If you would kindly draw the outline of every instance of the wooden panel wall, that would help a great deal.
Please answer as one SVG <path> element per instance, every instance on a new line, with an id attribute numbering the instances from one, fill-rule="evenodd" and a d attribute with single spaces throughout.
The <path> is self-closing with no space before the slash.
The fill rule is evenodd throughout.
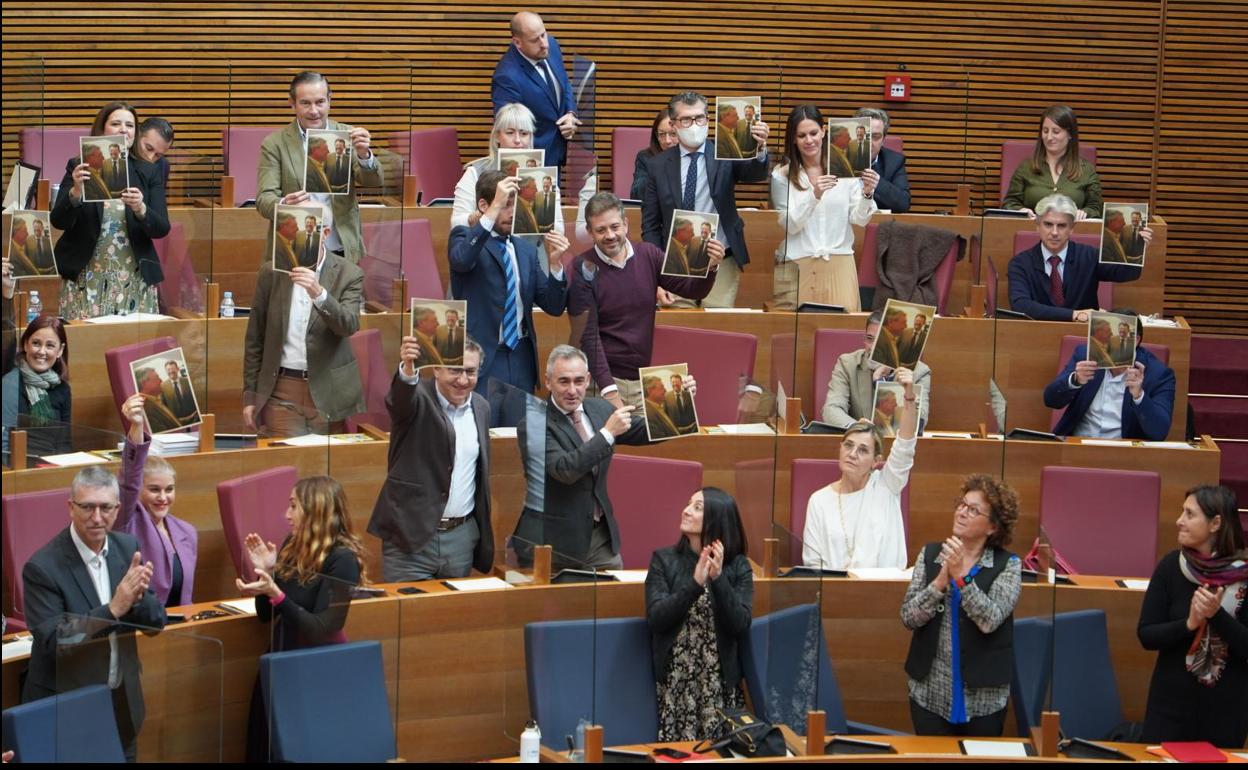
<path id="1" fill-rule="evenodd" d="M 913 79 L 914 100 L 892 108 L 894 132 L 904 137 L 916 212 L 951 208 L 955 183 L 972 183 L 977 204 L 997 198 L 1000 141 L 1035 136 L 1038 112 L 1055 100 L 1070 103 L 1079 113 L 1083 140 L 1096 144 L 1107 199 L 1153 201 L 1155 211 L 1172 223 L 1166 312 L 1185 315 L 1198 331 L 1237 333 L 1247 319 L 1244 249 L 1248 228 L 1232 208 L 1244 198 L 1248 126 L 1248 5 L 1230 2 L 1178 3 L 1161 0 L 1114 3 L 1108 19 L 1096 4 L 1065 2 L 916 2 L 847 4 L 788 0 L 769 2 L 627 2 L 535 4 L 567 52 L 588 56 L 599 64 L 597 145 L 605 182 L 609 181 L 610 127 L 646 124 L 671 93 L 689 87 L 707 93 L 760 93 L 779 147 L 782 115 L 795 104 L 812 100 L 831 115 L 845 115 L 861 104 L 879 105 L 883 75 L 904 69 Z M 506 45 L 510 5 L 371 1 L 340 3 L 161 2 L 45 3 L 15 0 L 3 5 L 4 80 L 3 159 L 7 166 L 17 156 L 16 131 L 25 125 L 85 124 L 102 101 L 117 95 L 130 98 L 144 114 L 162 114 L 178 125 L 178 147 L 200 157 L 182 176 L 200 193 L 220 171 L 220 129 L 224 124 L 274 125 L 289 119 L 283 88 L 293 72 L 309 66 L 324 71 L 335 85 L 334 116 L 369 127 L 379 136 L 411 126 L 455 124 L 464 160 L 484 154 L 490 119 L 489 74 Z M 761 184 L 741 197 L 742 204 L 764 200 Z"/>

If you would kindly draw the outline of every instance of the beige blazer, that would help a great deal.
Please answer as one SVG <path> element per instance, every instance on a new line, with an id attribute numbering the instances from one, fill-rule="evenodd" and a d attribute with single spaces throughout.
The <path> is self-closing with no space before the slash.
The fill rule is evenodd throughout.
<path id="1" fill-rule="evenodd" d="M 364 274 L 359 267 L 334 254 L 327 254 L 318 280 L 329 295 L 320 307 L 313 305 L 307 328 L 306 343 L 309 388 L 316 408 L 330 421 L 338 421 L 365 409 L 359 368 L 348 338 L 358 330 Z M 259 411 L 273 392 L 281 363 L 282 350 L 287 330 L 293 285 L 288 275 L 274 271 L 265 263 L 259 272 L 246 332 L 244 363 L 244 405 L 255 405 Z"/>
<path id="2" fill-rule="evenodd" d="M 272 222 L 276 205 L 283 196 L 301 190 L 303 186 L 304 159 L 304 142 L 296 120 L 265 138 L 261 146 L 261 156 L 258 168 L 256 209 Z M 334 225 L 342 242 L 346 258 L 357 265 L 364 253 L 357 194 L 358 185 L 379 186 L 384 182 L 380 158 L 375 150 L 373 168 L 366 168 L 355 156 L 351 194 L 331 196 L 330 201 Z M 353 127 L 328 120 L 326 128 L 334 130 L 349 130 Z M 272 254 L 272 230 L 270 226 L 264 254 Z"/>
<path id="3" fill-rule="evenodd" d="M 828 383 L 826 397 L 821 416 L 822 422 L 844 429 L 861 418 L 871 418 L 874 414 L 874 383 L 872 379 L 872 370 L 868 368 L 867 351 L 859 350 L 844 354 L 839 357 Z M 930 422 L 929 400 L 931 391 L 931 369 L 920 361 L 914 371 L 915 386 L 922 386 L 921 413 L 925 422 Z"/>

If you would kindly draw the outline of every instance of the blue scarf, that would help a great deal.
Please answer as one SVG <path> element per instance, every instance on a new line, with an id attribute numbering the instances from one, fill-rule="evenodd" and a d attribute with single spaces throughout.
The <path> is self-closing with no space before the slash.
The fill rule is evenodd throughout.
<path id="1" fill-rule="evenodd" d="M 952 582 L 950 586 L 951 590 L 951 616 L 952 678 L 952 698 L 949 723 L 956 724 L 964 724 L 970 721 L 966 711 L 965 695 L 962 675 L 960 645 L 960 609 L 962 594 L 957 582 Z M 962 583 L 969 583 L 981 569 L 977 563 L 967 574 Z"/>

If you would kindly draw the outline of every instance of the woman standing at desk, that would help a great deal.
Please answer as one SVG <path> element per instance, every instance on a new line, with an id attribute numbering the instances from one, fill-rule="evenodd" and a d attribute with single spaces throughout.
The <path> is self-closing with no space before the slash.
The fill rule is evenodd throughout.
<path id="1" fill-rule="evenodd" d="M 13 368 L 0 379 L 0 392 L 3 409 L 3 450 L 5 464 L 9 462 L 9 431 L 25 427 L 28 435 L 27 454 L 37 456 L 71 452 L 72 442 L 70 426 L 72 406 L 71 390 L 67 381 L 68 359 L 67 340 L 63 322 L 55 316 L 43 315 L 30 322 L 18 341 Z"/>
<path id="2" fill-rule="evenodd" d="M 163 279 L 163 272 L 152 240 L 167 235 L 170 227 L 165 200 L 164 182 L 155 166 L 147 163 L 129 163 L 129 185 L 115 201 L 83 203 L 84 183 L 92 174 L 90 166 L 76 158 L 70 160 L 49 218 L 52 225 L 64 232 L 55 245 L 57 266 L 64 281 L 60 301 L 60 313 L 67 321 L 116 314 L 158 312 L 157 286 Z M 136 127 L 136 112 L 128 103 L 118 101 L 106 104 L 96 115 L 91 136 L 125 135 L 127 148 L 133 146 Z"/>
<path id="3" fill-rule="evenodd" d="M 1154 571 L 1141 607 L 1138 635 L 1143 648 L 1159 652 L 1150 685 L 1143 729 L 1143 740 L 1151 744 L 1166 741 L 1206 741 L 1223 748 L 1242 748 L 1248 735 L 1248 555 L 1234 492 L 1223 486 L 1199 486 L 1188 490 L 1177 523 L 1179 548 L 1164 556 Z"/>
<path id="4" fill-rule="evenodd" d="M 908 559 L 905 538 L 905 525 L 901 510 L 901 495 L 907 484 L 914 460 L 919 409 L 912 370 L 898 367 L 895 381 L 903 387 L 904 401 L 900 425 L 883 469 L 875 471 L 875 464 L 883 460 L 883 439 L 870 420 L 853 423 L 844 431 L 839 450 L 840 479 L 812 494 L 809 500 L 803 534 L 803 564 L 816 569 L 845 570 L 856 567 L 905 569 Z"/>
<path id="5" fill-rule="evenodd" d="M 901 610 L 902 622 L 913 634 L 905 666 L 909 681 L 910 708 L 916 735 L 1001 736 L 1012 675 L 1013 614 L 1021 589 L 1021 561 L 1006 549 L 1019 513 L 1017 494 L 1007 485 L 981 473 L 966 478 L 956 503 L 952 535 L 946 541 L 927 544 L 920 553 Z"/>
<path id="6" fill-rule="evenodd" d="M 171 513 L 176 491 L 176 470 L 162 457 L 149 455 L 150 439 L 145 433 L 144 394 L 134 394 L 123 403 L 122 412 L 130 424 L 123 451 L 120 479 L 121 505 L 113 529 L 133 535 L 138 541 L 140 552 L 154 565 L 150 586 L 163 606 L 170 607 L 192 604 L 194 575 L 197 557 L 197 531 L 189 523 L 175 517 Z"/>
<path id="7" fill-rule="evenodd" d="M 653 663 L 658 681 L 659 741 L 695 740 L 709 737 L 720 721 L 715 709 L 744 706 L 739 645 L 752 621 L 752 571 L 748 560 L 746 535 L 734 499 L 720 488 L 707 487 L 693 494 L 680 519 L 680 541 L 653 554 L 646 580 L 646 615 L 652 636 Z"/>
<path id="8" fill-rule="evenodd" d="M 1077 120 L 1072 108 L 1060 104 L 1051 106 L 1043 113 L 1039 131 L 1032 157 L 1021 162 L 1013 174 L 1003 204 L 1004 208 L 1025 211 L 1034 219 L 1034 208 L 1041 199 L 1055 193 L 1061 193 L 1072 199 L 1078 208 L 1077 220 L 1101 217 L 1103 204 L 1100 180 L 1093 164 L 1080 157 Z"/>
<path id="9" fill-rule="evenodd" d="M 813 301 L 841 305 L 849 312 L 859 312 L 860 304 L 852 224 L 866 225 L 877 210 L 873 197 L 879 174 L 870 168 L 865 169 L 860 178 L 838 178 L 826 171 L 826 121 L 816 106 L 805 103 L 794 108 L 787 121 L 785 137 L 785 155 L 771 172 L 770 199 L 787 237 L 776 254 L 777 264 L 774 274 L 774 293 L 777 310 L 794 310 L 801 301 L 799 262 L 823 268 L 808 278 L 807 292 Z"/>

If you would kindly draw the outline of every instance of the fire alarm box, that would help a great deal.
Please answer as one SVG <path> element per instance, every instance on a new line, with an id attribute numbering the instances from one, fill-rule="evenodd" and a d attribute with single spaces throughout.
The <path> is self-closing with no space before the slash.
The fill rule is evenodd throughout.
<path id="1" fill-rule="evenodd" d="M 911 97 L 911 78 L 907 75 L 890 75 L 885 77 L 883 98 L 887 101 L 909 101 Z"/>

